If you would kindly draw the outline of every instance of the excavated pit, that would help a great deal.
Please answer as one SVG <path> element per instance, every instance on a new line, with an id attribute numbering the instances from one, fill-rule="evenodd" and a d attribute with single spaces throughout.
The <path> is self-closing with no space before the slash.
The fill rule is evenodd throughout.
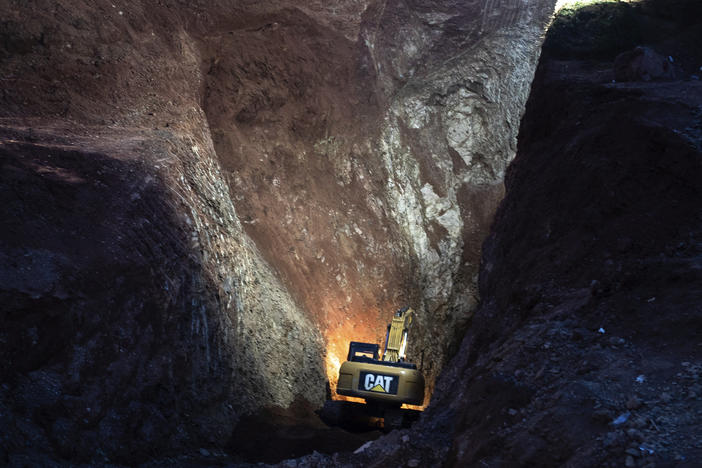
<path id="1" fill-rule="evenodd" d="M 68 0 L 36 3 L 8 2 L 1 5 L 2 106 L 1 110 L 3 217 L 13 222 L 2 233 L 3 360 L 2 408 L 4 461 L 11 464 L 38 463 L 51 459 L 136 464 L 155 456 L 199 450 L 236 453 L 247 424 L 299 407 L 320 408 L 334 392 L 336 374 L 350 340 L 380 342 L 392 311 L 409 304 L 417 311 L 409 358 L 425 365 L 428 404 L 437 376 L 455 350 L 477 304 L 479 249 L 502 193 L 502 173 L 515 152 L 517 128 L 553 2 L 460 2 L 445 0 L 432 4 L 402 1 L 280 2 L 89 2 Z"/>
<path id="2" fill-rule="evenodd" d="M 7 222 L 0 235 L 0 359 L 0 463 L 13 466 L 79 463 L 160 466 L 292 461 L 303 466 L 434 465 L 604 465 L 684 462 L 697 456 L 696 429 L 681 413 L 699 414 L 699 361 L 693 341 L 700 328 L 695 285 L 699 278 L 699 82 L 690 79 L 700 60 L 695 2 L 621 2 L 562 15 L 551 31 L 517 147 L 517 133 L 555 0 L 272 2 L 97 2 L 63 1 L 0 3 L 0 216 Z M 381 432 L 327 427 L 315 412 L 334 394 L 336 372 L 350 340 L 380 342 L 393 311 L 407 304 L 417 310 L 409 357 L 425 365 L 428 409 L 412 430 Z M 643 44 L 678 60 L 667 83 L 611 84 L 615 55 Z M 611 421 L 628 410 L 630 420 L 621 430 Z M 650 386 L 631 387 L 640 372 Z M 613 335 L 601 343 L 598 327 Z"/>

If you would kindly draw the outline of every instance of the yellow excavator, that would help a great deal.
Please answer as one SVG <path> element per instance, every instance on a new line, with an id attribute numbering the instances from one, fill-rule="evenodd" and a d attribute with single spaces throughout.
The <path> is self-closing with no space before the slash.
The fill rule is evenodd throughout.
<path id="1" fill-rule="evenodd" d="M 397 310 L 388 326 L 382 357 L 379 353 L 379 345 L 351 341 L 347 360 L 340 366 L 337 388 L 337 394 L 362 398 L 368 403 L 385 408 L 398 408 L 403 404 L 419 405 L 423 404 L 425 382 L 422 374 L 413 363 L 406 362 L 405 354 L 407 349 L 409 328 L 412 322 L 414 310 L 408 307 Z"/>

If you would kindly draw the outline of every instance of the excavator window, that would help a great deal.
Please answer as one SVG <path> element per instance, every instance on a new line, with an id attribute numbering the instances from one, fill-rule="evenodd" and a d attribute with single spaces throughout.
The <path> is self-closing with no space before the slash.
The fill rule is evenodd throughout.
<path id="1" fill-rule="evenodd" d="M 356 342 L 351 342 L 349 346 L 349 352 L 347 360 L 350 361 L 370 361 L 379 359 L 379 347 L 377 344 Z"/>

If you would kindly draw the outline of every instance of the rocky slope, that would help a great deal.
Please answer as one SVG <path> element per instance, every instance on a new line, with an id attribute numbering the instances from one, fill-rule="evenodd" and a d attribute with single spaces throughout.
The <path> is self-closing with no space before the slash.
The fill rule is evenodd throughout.
<path id="1" fill-rule="evenodd" d="M 199 107 L 200 60 L 195 48 L 184 32 L 179 15 L 149 6 L 98 4 L 61 5 L 49 2 L 45 5 L 4 6 L 5 30 L 11 32 L 3 56 L 3 80 L 14 85 L 4 88 L 2 164 L 3 217 L 11 223 L 2 233 L 3 369 L 2 381 L 3 457 L 13 454 L 12 463 L 44 454 L 78 460 L 106 458 L 127 463 L 153 456 L 157 451 L 226 444 L 240 414 L 264 405 L 289 405 L 299 394 L 320 405 L 324 398 L 323 337 L 243 231 L 214 152 L 204 112 Z"/>
<path id="2" fill-rule="evenodd" d="M 0 358 L 0 461 L 11 466 L 77 463 L 161 466 L 229 464 L 246 459 L 274 460 L 322 447 L 336 455 L 310 454 L 285 465 L 414 466 L 694 466 L 700 457 L 700 330 L 702 90 L 697 79 L 702 60 L 698 1 L 616 2 L 564 12 L 551 29 L 516 145 L 517 129 L 553 1 L 343 1 L 87 2 L 0 3 L 0 213 L 6 222 L 0 233 Z M 379 341 L 392 308 L 409 303 L 418 310 L 414 359 L 423 357 L 430 383 L 443 371 L 428 409 L 412 431 L 396 431 L 348 452 L 373 436 L 326 430 L 310 411 L 325 399 L 325 385 L 350 338 Z M 661 75 L 647 73 L 642 55 L 673 64 Z M 628 69 L 627 79 L 665 78 L 669 81 L 615 82 L 614 62 Z"/>
<path id="3" fill-rule="evenodd" d="M 520 131 L 518 154 L 507 173 L 506 195 L 484 246 L 480 285 L 482 302 L 458 353 L 442 375 L 429 407 L 414 430 L 395 433 L 369 444 L 354 456 L 312 457 L 302 461 L 320 465 L 383 466 L 388 463 L 424 466 L 562 466 L 692 467 L 700 464 L 702 434 L 697 422 L 702 415 L 700 347 L 702 343 L 701 277 L 702 231 L 702 87 L 696 75 L 702 60 L 702 49 L 689 46 L 688 38 L 700 34 L 699 3 L 682 1 L 673 15 L 664 2 L 645 2 L 638 5 L 607 4 L 563 14 L 549 33 Z M 627 36 L 633 23 L 635 33 L 670 31 L 664 38 L 644 34 L 639 44 L 670 55 L 679 64 L 677 79 L 613 83 L 615 58 L 632 44 L 608 45 L 609 56 L 590 32 L 608 25 L 607 33 Z M 574 36 L 572 24 L 586 25 Z M 564 42 L 563 29 L 572 34 Z"/>
<path id="4" fill-rule="evenodd" d="M 702 201 L 699 121 L 702 90 L 698 83 L 610 85 L 583 83 L 573 86 L 573 75 L 561 75 L 551 81 L 553 69 L 542 71 L 522 129 L 526 138 L 520 141 L 520 153 L 508 177 L 508 194 L 485 248 L 481 292 L 485 300 L 453 366 L 436 392 L 434 422 L 451 420 L 453 440 L 448 458 L 451 464 L 609 466 L 693 466 L 700 455 L 700 433 L 695 421 L 702 413 L 699 391 L 700 365 L 700 263 L 702 224 L 699 208 Z M 565 98 L 555 105 L 553 95 Z"/>
<path id="5" fill-rule="evenodd" d="M 204 106 L 212 132 L 214 144 L 246 230 L 304 308 L 323 329 L 328 345 L 328 371 L 332 378 L 350 339 L 380 341 L 391 310 L 407 303 L 419 310 L 411 358 L 425 362 L 430 387 L 477 305 L 476 279 L 480 246 L 502 193 L 502 180 L 507 162 L 514 156 L 518 123 L 538 55 L 539 37 L 550 12 L 547 1 L 524 8 L 517 2 L 439 2 L 432 4 L 393 1 L 369 3 L 361 16 L 351 16 L 356 36 L 342 35 L 327 21 L 320 21 L 317 10 L 260 11 L 262 15 L 227 27 L 211 28 L 201 37 L 204 68 Z"/>
<path id="6" fill-rule="evenodd" d="M 504 170 L 515 152 L 517 128 L 553 1 L 492 0 L 485 2 L 344 1 L 336 2 L 209 1 L 121 2 L 54 1 L 0 3 L 0 132 L 2 215 L 8 225 L 0 234 L 0 298 L 2 302 L 0 414 L 0 460 L 15 465 L 49 463 L 53 459 L 133 464 L 163 454 L 206 447 L 238 449 L 233 429 L 241 416 L 263 406 L 289 406 L 299 395 L 318 407 L 349 339 L 379 341 L 392 309 L 409 303 L 418 311 L 414 360 L 423 358 L 430 385 L 458 343 L 477 304 L 476 286 L 480 246 L 501 195 Z"/>

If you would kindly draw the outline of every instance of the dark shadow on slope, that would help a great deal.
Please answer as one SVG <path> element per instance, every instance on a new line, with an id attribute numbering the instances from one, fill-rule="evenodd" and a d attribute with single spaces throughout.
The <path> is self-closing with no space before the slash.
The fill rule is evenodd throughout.
<path id="1" fill-rule="evenodd" d="M 352 451 L 367 442 L 378 438 L 382 432 L 371 428 L 356 426 L 350 431 L 337 427 L 330 427 L 317 415 L 314 408 L 302 398 L 297 398 L 287 409 L 276 407 L 262 409 L 256 413 L 242 418 L 234 431 L 230 444 L 230 450 L 239 457 L 248 462 L 276 463 L 286 459 L 299 457 L 316 451 L 327 454 Z"/>
<path id="2" fill-rule="evenodd" d="M 616 55 L 639 46 L 657 45 L 660 53 L 672 56 L 684 69 L 687 74 L 698 72 L 702 61 L 702 48 L 698 40 L 702 35 L 702 26 L 699 20 L 702 15 L 702 3 L 694 0 L 645 0 L 637 2 L 604 2 L 581 6 L 577 5 L 563 8 L 556 17 L 549 30 L 543 46 L 544 53 L 551 59 L 564 60 L 613 60 Z"/>
<path id="3" fill-rule="evenodd" d="M 204 443 L 198 417 L 216 408 L 222 418 L 234 418 L 221 403 L 226 401 L 230 375 L 225 364 L 218 373 L 206 361 L 201 343 L 213 337 L 193 334 L 191 311 L 202 285 L 184 226 L 156 173 L 144 162 L 85 152 L 57 141 L 20 132 L 5 132 L 0 141 L 0 217 L 3 221 L 0 237 L 0 357 L 2 363 L 0 377 L 0 465 L 43 464 L 53 460 L 134 463 L 168 452 Z"/>
<path id="4" fill-rule="evenodd" d="M 702 455 L 697 415 L 702 414 L 700 345 L 702 341 L 702 205 L 702 86 L 695 80 L 617 83 L 602 79 L 601 71 L 611 67 L 619 45 L 602 52 L 608 61 L 597 62 L 568 42 L 556 53 L 545 47 L 520 131 L 518 154 L 506 177 L 507 194 L 484 246 L 480 284 L 483 303 L 452 367 L 440 384 L 422 427 L 430 431 L 452 434 L 449 466 L 693 466 Z M 699 43 L 689 49 L 685 34 L 647 44 L 656 47 L 674 46 L 690 57 L 699 57 Z M 694 30 L 700 26 L 700 16 L 681 19 L 678 31 Z M 669 21 L 674 13 L 658 12 L 655 21 Z M 579 38 L 593 41 L 598 38 L 585 30 Z M 523 401 L 509 401 L 508 395 L 526 395 Z M 501 388 L 489 385 L 496 381 L 505 383 Z M 660 5 L 652 1 L 637 8 Z M 611 8 L 635 8 L 619 4 Z"/>

